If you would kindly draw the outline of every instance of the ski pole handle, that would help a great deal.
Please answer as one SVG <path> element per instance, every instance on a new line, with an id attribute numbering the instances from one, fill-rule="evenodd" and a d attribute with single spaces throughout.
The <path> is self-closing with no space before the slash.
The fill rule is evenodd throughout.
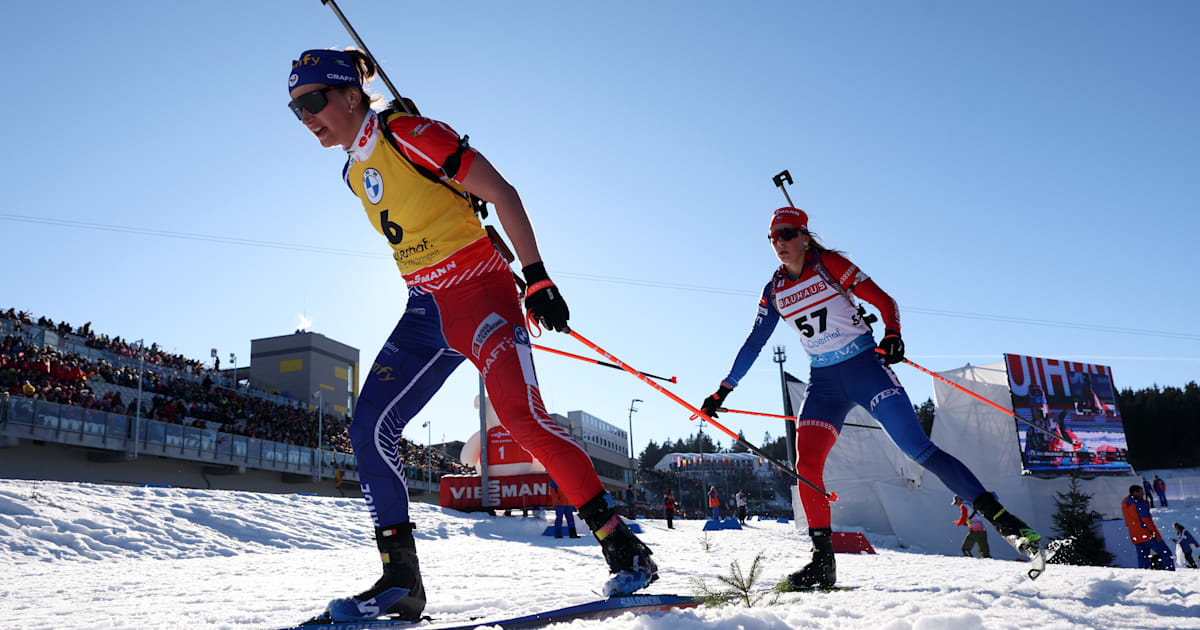
<path id="1" fill-rule="evenodd" d="M 572 329 L 568 329 L 567 333 L 648 385 L 692 412 L 693 418 L 700 417 L 707 421 L 713 426 L 784 472 L 798 482 L 802 483 L 821 494 L 830 502 L 836 502 L 838 498 L 836 493 L 828 493 L 787 466 L 776 460 L 705 414 L 703 412 L 645 376 L 640 372 L 598 346 Z"/>
<path id="2" fill-rule="evenodd" d="M 795 207 L 786 189 L 785 184 L 793 184 L 792 178 L 788 170 L 786 169 L 773 177 L 773 181 L 776 186 L 780 188 L 784 195 L 789 207 Z"/>

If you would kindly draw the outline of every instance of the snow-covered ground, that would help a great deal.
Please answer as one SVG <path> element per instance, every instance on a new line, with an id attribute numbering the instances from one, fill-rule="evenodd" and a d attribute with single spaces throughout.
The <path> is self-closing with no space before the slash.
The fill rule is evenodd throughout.
<path id="1" fill-rule="evenodd" d="M 378 577 L 379 566 L 362 500 L 237 492 L 0 480 L 0 628 L 268 628 L 292 625 L 322 610 L 329 598 L 359 591 Z M 857 589 L 823 594 L 790 594 L 775 598 L 768 587 L 807 561 L 810 541 L 790 524 L 751 520 L 745 529 L 701 532 L 701 521 L 677 521 L 677 530 L 666 530 L 664 521 L 640 521 L 663 574 L 653 593 L 695 594 L 694 578 L 715 586 L 736 559 L 745 571 L 760 552 L 765 566 L 757 589 L 766 596 L 752 608 L 730 605 L 600 621 L 575 621 L 571 628 L 646 630 L 728 628 L 751 630 L 802 628 L 869 628 L 873 630 L 1006 628 L 1200 628 L 1200 569 L 1169 572 L 1053 565 L 1036 583 L 1026 579 L 1021 562 L 915 554 L 871 537 L 879 555 L 838 556 L 839 582 Z M 419 504 L 413 510 L 422 568 L 430 601 L 426 613 L 444 621 L 476 616 L 502 618 L 593 600 L 607 572 L 598 547 L 589 536 L 575 540 L 541 536 L 547 522 L 533 518 L 480 516 Z M 1153 512 L 1160 531 L 1169 536 L 1171 522 L 1200 525 L 1200 499 L 1185 499 Z"/>

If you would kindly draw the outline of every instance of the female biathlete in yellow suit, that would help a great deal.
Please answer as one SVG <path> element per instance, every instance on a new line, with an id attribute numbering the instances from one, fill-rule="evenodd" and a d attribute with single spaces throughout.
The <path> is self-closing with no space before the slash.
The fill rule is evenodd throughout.
<path id="1" fill-rule="evenodd" d="M 409 291 L 408 307 L 375 360 L 357 403 L 350 434 L 383 562 L 383 577 L 364 593 L 331 602 L 323 619 L 346 622 L 389 614 L 416 620 L 426 604 L 410 522 L 404 468 L 397 447 L 403 429 L 464 359 L 469 359 L 481 373 L 498 418 L 525 450 L 541 461 L 598 539 L 613 576 L 605 585 L 605 595 L 632 593 L 658 578 L 650 550 L 621 522 L 586 453 L 546 412 L 538 387 L 525 320 L 511 271 L 475 217 L 467 192 L 491 202 L 524 267 L 529 315 L 547 329 L 566 331 L 569 309 L 545 271 L 528 216 L 515 189 L 476 151 L 444 123 L 414 115 L 373 111 L 362 86 L 376 74 L 373 62 L 359 51 L 308 50 L 293 62 L 289 78 L 290 108 L 325 148 L 341 146 L 349 153 L 343 178 L 361 201 L 373 228 L 387 239 Z"/>

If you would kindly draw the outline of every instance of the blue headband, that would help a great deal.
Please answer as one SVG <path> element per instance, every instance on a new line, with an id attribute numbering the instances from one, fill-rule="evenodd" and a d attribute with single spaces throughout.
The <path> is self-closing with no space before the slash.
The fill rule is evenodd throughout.
<path id="1" fill-rule="evenodd" d="M 298 60 L 293 61 L 288 88 L 289 92 L 296 87 L 311 84 L 320 84 L 332 86 L 343 85 L 361 85 L 352 55 L 347 52 L 328 49 L 305 50 Z"/>

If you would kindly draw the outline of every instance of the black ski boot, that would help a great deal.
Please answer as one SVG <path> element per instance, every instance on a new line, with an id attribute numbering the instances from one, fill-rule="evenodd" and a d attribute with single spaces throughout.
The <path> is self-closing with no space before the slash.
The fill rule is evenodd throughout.
<path id="1" fill-rule="evenodd" d="M 1006 510 L 998 501 L 992 493 L 983 493 L 972 502 L 973 507 L 988 520 L 1005 540 L 1022 554 L 1032 558 L 1040 554 L 1043 541 L 1042 536 L 1017 517 Z"/>
<path id="2" fill-rule="evenodd" d="M 607 597 L 630 594 L 647 586 L 658 578 L 657 566 L 651 558 L 652 551 L 639 540 L 619 516 L 611 496 L 605 491 L 578 508 L 579 514 L 600 544 L 605 559 L 613 576 L 605 584 L 602 592 Z"/>
<path id="3" fill-rule="evenodd" d="M 783 591 L 796 591 L 811 590 L 815 588 L 829 589 L 833 587 L 836 582 L 836 565 L 832 541 L 832 532 L 831 528 L 810 529 L 810 534 L 814 547 L 813 558 L 804 568 L 789 575 L 787 579 L 779 585 L 778 590 Z"/>
<path id="4" fill-rule="evenodd" d="M 351 598 L 342 598 L 331 601 L 324 615 L 312 621 L 317 623 L 344 622 L 374 619 L 388 614 L 407 621 L 419 621 L 425 607 L 426 598 L 418 562 L 412 530 L 413 523 L 402 523 L 376 530 L 376 539 L 383 565 L 383 576 L 369 589 Z"/>

